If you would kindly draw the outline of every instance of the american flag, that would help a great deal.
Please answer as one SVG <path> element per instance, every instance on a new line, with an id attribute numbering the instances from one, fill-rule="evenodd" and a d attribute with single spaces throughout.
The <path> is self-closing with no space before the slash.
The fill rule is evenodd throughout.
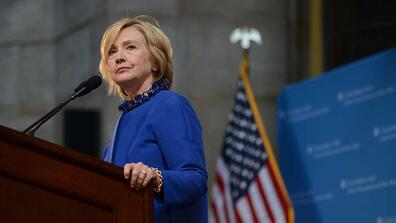
<path id="1" fill-rule="evenodd" d="M 294 213 L 289 198 L 278 169 L 277 164 L 272 152 L 270 144 L 257 108 L 248 78 L 248 61 L 246 53 L 243 59 L 240 75 L 238 82 L 234 105 L 227 124 L 222 148 L 220 156 L 217 161 L 215 177 L 215 182 L 212 188 L 210 202 L 210 212 L 209 221 L 212 223 L 234 223 L 244 222 L 248 223 L 252 222 L 269 223 L 292 223 L 294 220 Z"/>

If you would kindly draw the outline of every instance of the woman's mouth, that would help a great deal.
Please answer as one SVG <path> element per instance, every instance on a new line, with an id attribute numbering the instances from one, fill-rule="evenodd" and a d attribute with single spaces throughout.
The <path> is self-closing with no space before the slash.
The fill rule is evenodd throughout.
<path id="1" fill-rule="evenodd" d="M 122 73 L 130 69 L 130 67 L 120 67 L 116 69 L 116 73 Z"/>

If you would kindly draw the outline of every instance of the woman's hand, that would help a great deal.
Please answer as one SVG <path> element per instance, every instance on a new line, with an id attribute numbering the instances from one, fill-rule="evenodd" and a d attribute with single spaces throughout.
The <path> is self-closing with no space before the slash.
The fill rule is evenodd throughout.
<path id="1" fill-rule="evenodd" d="M 130 179 L 130 187 L 133 189 L 139 190 L 146 187 L 151 180 L 153 180 L 154 186 L 156 188 L 159 184 L 159 179 L 160 181 L 158 174 L 151 168 L 141 162 L 137 162 L 139 163 L 128 163 L 124 165 L 124 173 L 125 179 Z"/>

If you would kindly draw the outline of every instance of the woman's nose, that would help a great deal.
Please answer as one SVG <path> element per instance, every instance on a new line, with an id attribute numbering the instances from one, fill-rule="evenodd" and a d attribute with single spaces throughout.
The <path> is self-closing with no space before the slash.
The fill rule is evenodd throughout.
<path id="1" fill-rule="evenodd" d="M 119 64 L 126 61 L 125 58 L 124 53 L 122 51 L 118 51 L 116 57 L 116 62 L 115 60 L 116 64 Z"/>
<path id="2" fill-rule="evenodd" d="M 116 60 L 116 64 L 119 64 L 125 62 L 125 59 L 122 57 L 118 57 Z"/>

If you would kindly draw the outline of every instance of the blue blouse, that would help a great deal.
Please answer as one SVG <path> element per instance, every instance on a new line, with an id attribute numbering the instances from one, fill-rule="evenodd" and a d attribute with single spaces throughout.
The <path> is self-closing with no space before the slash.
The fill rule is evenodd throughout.
<path id="1" fill-rule="evenodd" d="M 174 223 L 182 222 L 197 223 L 207 223 L 207 176 L 201 126 L 191 104 L 182 96 L 172 91 L 164 90 L 153 96 L 149 100 L 130 111 L 122 114 L 118 122 L 111 144 L 104 152 L 104 157 L 111 157 L 111 163 L 121 167 L 130 162 L 142 162 L 147 165 L 161 170 L 163 177 L 163 185 L 162 192 L 155 195 L 154 207 L 155 215 L 155 222 Z"/>

